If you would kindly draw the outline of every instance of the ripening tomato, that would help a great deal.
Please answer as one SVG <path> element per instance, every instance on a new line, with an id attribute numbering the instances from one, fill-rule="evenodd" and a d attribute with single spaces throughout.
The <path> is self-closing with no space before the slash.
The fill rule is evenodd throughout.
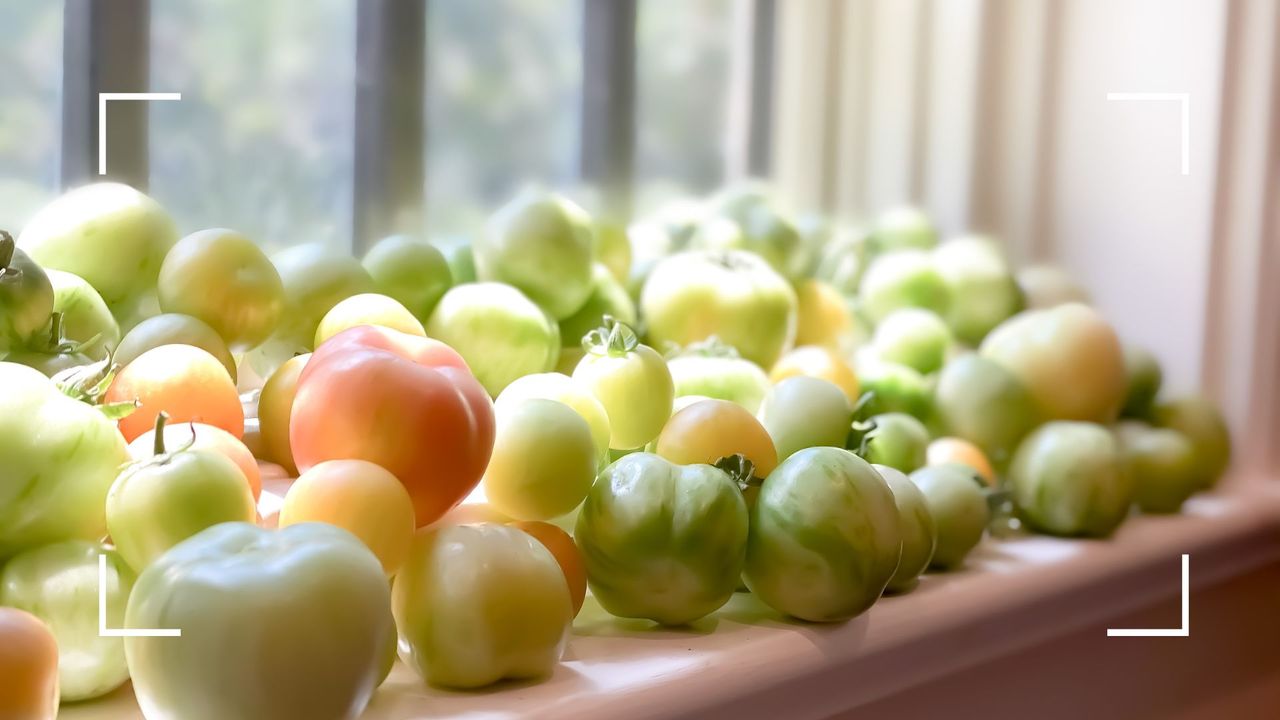
<path id="1" fill-rule="evenodd" d="M 777 453 L 769 433 L 755 417 L 740 405 L 726 400 L 706 399 L 694 403 L 674 414 L 663 428 L 655 443 L 655 453 L 678 465 L 702 464 L 715 464 L 719 459 L 740 453 L 753 463 L 756 477 L 766 477 L 778 463 Z"/>
<path id="2" fill-rule="evenodd" d="M 256 460 L 243 442 L 222 428 L 204 423 L 166 423 L 164 427 L 164 446 L 174 452 L 190 443 L 190 450 L 204 450 L 223 455 L 234 462 L 246 477 L 255 501 L 259 499 L 262 488 L 261 474 Z M 155 432 L 153 428 L 131 442 L 128 449 L 131 456 L 136 462 L 155 456 Z"/>
<path id="3" fill-rule="evenodd" d="M 994 471 L 983 451 L 970 441 L 955 437 L 941 437 L 931 441 L 926 450 L 926 465 L 933 466 L 951 464 L 961 464 L 973 469 L 982 479 L 987 486 L 994 486 L 996 481 Z"/>
<path id="4" fill-rule="evenodd" d="M 258 404 L 258 418 L 264 458 L 283 467 L 292 475 L 297 475 L 297 468 L 293 458 L 289 437 L 290 416 L 299 378 L 311 355 L 307 353 L 288 359 L 268 378 L 261 391 Z"/>
<path id="5" fill-rule="evenodd" d="M 361 460 L 332 460 L 317 464 L 301 474 L 288 490 L 279 514 L 279 527 L 308 522 L 324 522 L 347 530 L 363 542 L 377 557 L 387 575 L 392 576 L 403 563 L 416 528 L 413 502 L 402 483 L 392 474 L 376 464 Z"/>
<path id="6" fill-rule="evenodd" d="M 574 616 L 578 614 L 584 601 L 587 584 L 585 565 L 580 551 L 571 536 L 560 528 L 549 523 L 538 521 L 521 521 L 508 524 L 531 535 L 545 546 L 555 558 L 565 576 L 570 592 Z"/>
<path id="7" fill-rule="evenodd" d="M 173 424 L 197 421 L 220 427 L 239 439 L 244 433 L 244 417 L 240 399 L 234 384 L 223 365 L 212 355 L 201 349 L 186 345 L 165 345 L 144 352 L 117 374 L 104 398 L 105 403 L 137 401 L 139 405 L 134 412 L 119 421 L 119 427 L 126 440 L 131 442 L 154 426 L 157 415 L 162 411 L 167 412 Z"/>
<path id="8" fill-rule="evenodd" d="M 392 298 L 378 293 L 362 293 L 343 299 L 336 304 L 323 316 L 316 330 L 313 346 L 318 348 L 324 341 L 346 329 L 361 325 L 378 325 L 395 329 L 407 333 L 422 336 L 427 336 L 422 324 L 404 305 Z"/>
<path id="9" fill-rule="evenodd" d="M 299 379 L 290 417 L 290 444 L 297 467 L 302 471 L 328 459 L 364 459 L 388 469 L 403 483 L 413 499 L 418 526 L 432 523 L 465 497 L 479 482 L 493 450 L 495 427 L 493 408 L 486 391 L 471 373 L 462 357 L 445 343 L 381 327 L 366 325 L 348 329 L 328 340 L 313 353 Z"/>
<path id="10" fill-rule="evenodd" d="M 46 623 L 31 613 L 16 608 L 0 607 L 0 717 L 37 720 L 52 720 L 57 714 L 59 704 L 58 651 L 55 636 Z"/>
<path id="11" fill-rule="evenodd" d="M 859 380 L 853 369 L 831 348 L 815 345 L 805 345 L 794 349 L 782 357 L 772 368 L 769 375 L 771 382 L 776 384 L 789 377 L 801 375 L 823 379 L 839 387 L 845 394 L 851 404 L 856 404 L 860 393 Z"/>
<path id="12" fill-rule="evenodd" d="M 853 322 L 844 298 L 839 291 L 826 282 L 810 279 L 799 284 L 796 289 L 798 304 L 797 330 L 795 340 L 796 345 L 816 345 L 837 349 L 848 345 L 853 332 Z"/>

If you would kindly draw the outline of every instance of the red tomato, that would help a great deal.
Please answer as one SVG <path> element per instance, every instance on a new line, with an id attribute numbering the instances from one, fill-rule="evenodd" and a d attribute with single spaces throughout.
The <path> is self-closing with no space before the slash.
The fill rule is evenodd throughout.
<path id="1" fill-rule="evenodd" d="M 495 430 L 493 407 L 486 391 L 471 373 L 462 357 L 445 343 L 383 327 L 357 325 L 334 336 L 315 350 L 300 376 L 290 418 L 290 444 L 300 473 L 325 460 L 360 459 L 376 463 L 398 477 L 412 496 L 418 527 L 432 523 L 464 498 L 480 481 L 492 452 Z"/>

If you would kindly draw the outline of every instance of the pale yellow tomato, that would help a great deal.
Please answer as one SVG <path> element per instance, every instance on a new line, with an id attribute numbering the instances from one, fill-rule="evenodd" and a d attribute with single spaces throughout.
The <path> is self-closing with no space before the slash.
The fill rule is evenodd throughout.
<path id="1" fill-rule="evenodd" d="M 797 287 L 798 311 L 798 321 L 795 345 L 818 345 L 834 348 L 843 347 L 852 332 L 853 324 L 845 299 L 834 287 L 820 280 L 811 279 L 803 282 Z"/>
<path id="2" fill-rule="evenodd" d="M 538 521 L 521 521 L 509 524 L 531 535 L 540 542 L 552 553 L 564 574 L 569 588 L 575 617 L 580 610 L 584 601 L 587 584 L 585 565 L 580 551 L 571 536 L 560 528 L 549 523 Z"/>
<path id="3" fill-rule="evenodd" d="M 314 347 L 319 347 L 324 341 L 349 328 L 364 325 L 372 325 L 392 328 L 409 334 L 425 337 L 426 333 L 422 323 L 403 305 L 391 297 L 375 293 L 365 293 L 349 297 L 339 302 L 324 315 L 317 328 L 314 340 Z"/>
<path id="4" fill-rule="evenodd" d="M 787 378 L 799 375 L 819 378 L 829 381 L 841 389 L 852 404 L 856 403 L 859 397 L 860 385 L 857 375 L 847 362 L 842 359 L 839 354 L 830 348 L 814 345 L 807 345 L 796 348 L 782 357 L 771 369 L 770 380 L 776 384 Z"/>

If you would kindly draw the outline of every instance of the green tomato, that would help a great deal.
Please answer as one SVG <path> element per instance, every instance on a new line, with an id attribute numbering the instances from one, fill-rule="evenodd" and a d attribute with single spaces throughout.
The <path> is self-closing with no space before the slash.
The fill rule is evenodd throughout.
<path id="1" fill-rule="evenodd" d="M 765 480 L 752 510 L 744 576 L 748 588 L 772 608 L 788 615 L 814 622 L 842 621 L 866 611 L 882 594 L 898 567 L 904 542 L 894 495 L 885 481 L 866 461 L 841 448 L 816 447 L 799 451 L 776 467 Z"/>
<path id="2" fill-rule="evenodd" d="M 163 208 L 151 198 L 129 186 L 117 183 L 95 183 L 73 189 L 46 205 L 26 224 L 18 243 L 40 266 L 71 272 L 85 279 L 98 291 L 105 302 L 114 307 L 128 303 L 154 289 L 162 261 L 177 239 L 176 226 Z"/>
<path id="3" fill-rule="evenodd" d="M 607 461 L 611 433 L 608 415 L 601 403 L 582 385 L 567 375 L 556 372 L 529 374 L 516 380 L 503 389 L 494 402 L 495 415 L 500 417 L 526 401 L 534 399 L 553 400 L 568 406 L 578 413 L 588 424 L 597 456 L 602 463 Z"/>
<path id="4" fill-rule="evenodd" d="M 933 260 L 937 271 L 949 287 L 951 300 L 946 320 L 951 330 L 957 338 L 968 345 L 976 346 L 994 327 L 1024 308 L 1022 294 L 998 247 L 988 238 L 974 236 L 958 238 L 939 246 L 933 253 Z"/>
<path id="5" fill-rule="evenodd" d="M 593 256 L 607 268 L 613 277 L 624 290 L 629 277 L 632 263 L 632 250 L 626 226 L 620 223 L 602 218 L 596 220 L 593 229 Z"/>
<path id="6" fill-rule="evenodd" d="M 568 318 L 584 304 L 591 292 L 592 241 L 589 217 L 571 201 L 558 195 L 526 190 L 498 211 L 474 244 L 475 263 L 479 280 L 505 282 L 517 288 L 557 320 Z"/>
<path id="7" fill-rule="evenodd" d="M 609 318 L 604 326 L 584 339 L 585 355 L 573 371 L 572 378 L 593 394 L 607 412 L 611 430 L 610 449 L 638 448 L 655 439 L 670 416 L 674 395 L 674 386 L 670 372 L 662 356 L 648 346 L 640 344 L 630 327 Z"/>
<path id="8" fill-rule="evenodd" d="M 1153 425 L 1176 430 L 1184 434 L 1194 447 L 1198 489 L 1210 489 L 1228 468 L 1231 452 L 1231 439 L 1226 423 L 1217 407 L 1205 398 L 1190 396 L 1159 403 L 1153 410 Z"/>
<path id="9" fill-rule="evenodd" d="M 874 323 L 881 323 L 892 311 L 909 307 L 923 308 L 943 317 L 947 316 L 951 305 L 950 289 L 935 267 L 930 254 L 922 250 L 900 250 L 879 256 L 871 263 L 863 277 L 859 289 L 859 297 L 863 309 Z"/>
<path id="10" fill-rule="evenodd" d="M 158 281 L 159 302 L 162 312 L 186 314 L 200 319 L 216 330 L 233 352 L 242 352 L 253 348 L 265 341 L 275 329 L 285 308 L 284 287 L 279 273 L 267 257 L 252 240 L 234 231 L 225 229 L 207 229 L 183 237 L 169 252 L 160 269 Z"/>
<path id="11" fill-rule="evenodd" d="M 284 305 L 279 324 L 273 337 L 273 343 L 279 345 L 284 358 L 311 350 L 317 326 L 326 313 L 342 300 L 357 294 L 376 292 L 375 283 L 361 264 L 345 252 L 336 251 L 319 244 L 307 244 L 288 248 L 273 255 L 271 259 L 278 273 L 284 289 Z"/>
<path id="12" fill-rule="evenodd" d="M 664 625 L 686 625 L 720 608 L 732 595 L 740 581 L 748 533 L 748 509 L 741 490 L 727 472 L 706 464 L 678 466 L 656 455 L 643 452 L 626 455 L 605 469 L 592 487 L 577 520 L 574 537 L 582 551 L 591 592 L 608 612 L 621 617 L 649 619 Z"/>
<path id="13" fill-rule="evenodd" d="M 593 268 L 591 293 L 581 308 L 571 316 L 560 321 L 559 328 L 562 343 L 567 347 L 575 347 L 580 346 L 584 336 L 601 325 L 606 315 L 633 326 L 637 321 L 635 306 L 626 290 L 604 265 L 597 263 Z"/>
<path id="14" fill-rule="evenodd" d="M 186 720 L 274 720 L 281 718 L 352 720 L 361 714 L 375 689 L 393 629 L 389 587 L 378 559 L 352 533 L 324 523 L 304 523 L 273 531 L 242 523 L 225 523 L 210 528 L 168 550 L 140 575 L 129 598 L 125 621 L 128 628 L 178 628 L 182 637 L 127 637 L 125 650 L 139 704 L 146 717 L 180 717 Z"/>
<path id="15" fill-rule="evenodd" d="M 741 251 L 692 251 L 671 256 L 659 262 L 648 277 L 641 295 L 640 310 L 647 322 L 650 341 L 663 348 L 667 343 L 684 346 L 716 336 L 725 343 L 736 348 L 743 357 L 763 367 L 770 367 L 793 343 L 796 331 L 798 303 L 795 292 L 787 281 L 756 255 Z"/>
<path id="16" fill-rule="evenodd" d="M 96 290 L 85 280 L 74 274 L 57 270 L 49 270 L 48 275 L 54 289 L 54 312 L 62 313 L 61 332 L 66 341 L 77 344 L 81 353 L 92 358 L 100 358 L 105 356 L 107 348 L 116 348 L 120 339 L 120 328 L 108 307 Z"/>
<path id="17" fill-rule="evenodd" d="M 114 360 L 124 367 L 146 351 L 165 345 L 184 344 L 200 348 L 210 353 L 226 368 L 233 381 L 237 378 L 237 366 L 224 340 L 213 328 L 197 318 L 175 313 L 166 313 L 146 319 L 127 332 L 116 349 Z"/>
<path id="18" fill-rule="evenodd" d="M 968 467 L 956 464 L 921 467 L 909 475 L 910 479 L 923 492 L 929 512 L 936 526 L 937 542 L 930 566 L 943 570 L 959 568 L 969 553 L 979 544 L 990 521 L 990 511 L 981 480 Z"/>
<path id="19" fill-rule="evenodd" d="M 928 215 L 921 209 L 909 206 L 895 206 L 885 210 L 877 217 L 871 239 L 872 249 L 876 254 L 906 249 L 930 250 L 937 244 L 937 232 Z"/>
<path id="20" fill-rule="evenodd" d="M 895 468 L 905 473 L 910 473 L 925 465 L 927 449 L 930 439 L 927 429 L 917 418 L 903 413 L 891 412 L 870 417 L 870 422 L 875 426 L 865 435 L 864 446 L 859 454 L 870 462 Z"/>
<path id="21" fill-rule="evenodd" d="M 0 358 L 13 346 L 23 346 L 38 335 L 48 322 L 54 306 L 55 297 L 51 282 L 45 271 L 18 248 L 8 232 L 0 231 Z"/>
<path id="22" fill-rule="evenodd" d="M 1022 382 L 1036 402 L 1043 418 L 1097 422 L 1112 422 L 1124 401 L 1127 385 L 1122 349 L 1115 332 L 1093 309 L 1081 304 L 1070 303 L 1045 310 L 1028 311 L 1015 316 L 992 331 L 982 342 L 980 354 L 1004 366 Z"/>
<path id="23" fill-rule="evenodd" d="M 966 355 L 953 360 L 946 365 L 939 375 L 934 394 L 934 404 L 941 435 L 960 437 L 976 444 L 998 469 L 1006 465 L 1023 436 L 1040 422 L 1034 401 L 1020 381 L 1000 365 L 978 355 Z"/>
<path id="24" fill-rule="evenodd" d="M 1130 420 L 1118 424 L 1115 430 L 1124 462 L 1135 483 L 1134 502 L 1145 513 L 1177 513 L 1184 501 L 1199 489 L 1194 445 L 1181 432 L 1166 428 L 1153 428 L 1142 422 Z"/>
<path id="25" fill-rule="evenodd" d="M 54 634 L 58 647 L 59 690 L 61 702 L 71 702 L 99 697 L 115 689 L 129 678 L 123 642 L 120 637 L 104 637 L 99 634 L 99 555 L 106 555 L 106 628 L 120 628 L 125 614 L 125 604 L 134 584 L 134 574 L 116 552 L 101 544 L 84 540 L 69 540 L 26 551 L 10 560 L 0 574 L 0 604 L 26 610 L 43 620 Z"/>
<path id="26" fill-rule="evenodd" d="M 113 422 L 96 408 L 65 395 L 47 378 L 29 367 L 0 361 L 0 443 L 0 559 L 22 550 L 66 539 L 96 540 L 106 534 L 104 500 L 120 466 L 129 460 L 126 443 Z"/>
<path id="27" fill-rule="evenodd" d="M 565 577 L 553 554 L 534 537 L 514 527 L 486 523 L 425 527 L 416 535 L 407 560 L 395 580 L 392 601 L 404 659 L 429 685 L 476 689 L 506 679 L 528 679 L 549 676 L 560 659 L 573 615 L 572 601 Z"/>
<path id="28" fill-rule="evenodd" d="M 1143 348 L 1126 343 L 1123 348 L 1124 367 L 1127 380 L 1127 389 L 1121 413 L 1124 417 L 1145 418 L 1150 416 L 1163 379 L 1162 369 L 1154 356 Z"/>
<path id="29" fill-rule="evenodd" d="M 698 396 L 726 400 L 737 403 L 753 414 L 757 413 L 771 386 L 768 376 L 760 366 L 751 361 L 739 356 L 735 349 L 714 340 L 686 347 L 679 355 L 667 361 L 673 379 L 676 397 Z"/>
<path id="30" fill-rule="evenodd" d="M 453 285 L 474 282 L 478 281 L 476 270 L 475 259 L 472 244 L 469 240 L 461 240 L 448 246 L 446 254 Z"/>
<path id="31" fill-rule="evenodd" d="M 512 286 L 491 281 L 454 286 L 443 296 L 425 325 L 427 335 L 447 343 L 461 354 L 474 374 L 491 396 L 495 397 L 510 383 L 523 376 L 555 369 L 560 349 L 559 327 L 541 308 Z"/>
<path id="32" fill-rule="evenodd" d="M 869 354 L 860 354 L 857 364 L 857 371 L 861 393 L 867 398 L 859 409 L 859 416 L 864 418 L 888 412 L 903 412 L 922 420 L 931 418 L 933 406 L 930 385 L 927 379 L 912 367 L 898 363 L 878 358 L 874 350 Z"/>
<path id="33" fill-rule="evenodd" d="M 171 547 L 209 527 L 226 522 L 255 522 L 256 506 L 248 480 L 236 464 L 222 453 L 205 450 L 177 449 L 167 453 L 164 444 L 164 414 L 156 422 L 154 457 L 127 466 L 112 485 L 105 504 L 107 528 L 120 554 L 133 569 L 140 572 Z"/>
<path id="34" fill-rule="evenodd" d="M 805 448 L 824 446 L 843 448 L 850 430 L 853 411 L 843 390 L 829 381 L 807 376 L 794 376 L 785 379 L 773 387 L 763 401 L 758 414 L 761 422 L 773 440 L 780 461 Z"/>
<path id="35" fill-rule="evenodd" d="M 847 297 L 856 296 L 864 272 L 870 260 L 870 232 L 857 226 L 838 230 L 831 239 L 822 249 L 815 271 L 815 276 L 838 290 Z"/>
<path id="36" fill-rule="evenodd" d="M 937 546 L 938 532 L 924 492 L 901 471 L 889 466 L 872 464 L 876 470 L 886 482 L 893 493 L 899 517 L 899 525 L 903 543 L 902 555 L 896 571 L 886 587 L 886 592 L 900 593 L 909 590 L 917 584 L 917 579 L 929 566 Z"/>
<path id="37" fill-rule="evenodd" d="M 547 399 L 529 399 L 516 404 L 507 404 L 498 412 L 493 453 L 482 480 L 484 491 L 489 504 L 504 515 L 517 520 L 547 520 L 569 513 L 580 504 L 594 481 L 599 457 L 587 421 L 567 404 Z"/>
<path id="38" fill-rule="evenodd" d="M 807 268 L 811 263 L 804 240 L 794 224 L 774 204 L 763 198 L 740 198 L 738 202 L 728 199 L 722 200 L 717 210 L 738 225 L 739 231 L 736 242 L 711 246 L 721 249 L 733 248 L 752 251 L 767 261 L 780 274 L 792 280 L 805 278 Z M 713 199 L 713 208 L 717 203 Z"/>
<path id="39" fill-rule="evenodd" d="M 924 374 L 932 373 L 941 367 L 951 340 L 951 334 L 946 325 L 937 315 L 929 311 L 916 308 L 904 308 L 892 312 L 884 318 L 876 328 L 872 343 L 873 350 L 882 359 L 904 365 Z"/>
<path id="40" fill-rule="evenodd" d="M 1040 265 L 1024 268 L 1017 273 L 1016 280 L 1024 298 L 1026 309 L 1046 309 L 1069 303 L 1089 304 L 1091 300 L 1087 292 L 1073 280 L 1069 274 L 1057 267 Z"/>
<path id="41" fill-rule="evenodd" d="M 1033 529 L 1050 535 L 1107 537 L 1126 518 L 1133 499 L 1134 484 L 1113 434 L 1103 426 L 1083 422 L 1053 421 L 1040 427 L 1025 438 L 1014 455 L 1008 475 L 1013 501 L 1018 514 Z"/>
<path id="42" fill-rule="evenodd" d="M 32 345 L 10 352 L 6 359 L 9 362 L 24 365 L 35 369 L 50 378 L 65 370 L 90 364 L 92 360 L 84 353 L 79 350 L 80 345 L 67 340 L 64 328 L 64 316 L 59 312 L 55 312 L 48 327 L 45 342 L 39 345 Z"/>
<path id="43" fill-rule="evenodd" d="M 424 240 L 405 235 L 394 235 L 383 239 L 367 251 L 362 263 L 372 278 L 379 292 L 396 300 L 410 310 L 420 321 L 425 322 L 443 295 L 454 283 L 450 266 L 443 253 L 434 245 Z"/>

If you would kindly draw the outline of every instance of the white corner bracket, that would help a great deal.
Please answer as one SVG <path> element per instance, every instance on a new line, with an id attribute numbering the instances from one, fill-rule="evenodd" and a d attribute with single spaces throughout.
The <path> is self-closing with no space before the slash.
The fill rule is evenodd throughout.
<path id="1" fill-rule="evenodd" d="M 140 93 L 118 92 L 106 92 L 98 94 L 98 175 L 106 175 L 106 110 L 107 102 L 113 100 L 181 100 L 181 93 Z"/>
<path id="2" fill-rule="evenodd" d="M 1189 637 L 1189 554 L 1181 554 L 1181 628 L 1135 629 L 1107 629 L 1107 637 Z"/>
<path id="3" fill-rule="evenodd" d="M 98 554 L 98 633 L 100 637 L 181 637 L 181 629 L 110 629 L 106 627 L 106 597 L 107 575 L 106 570 L 107 558 L 106 554 Z"/>
<path id="4" fill-rule="evenodd" d="M 1132 101 L 1150 100 L 1155 101 L 1178 101 L 1180 105 L 1181 129 L 1181 175 L 1189 175 L 1189 115 L 1190 93 L 1142 92 L 1113 92 L 1107 94 L 1107 100 Z"/>

